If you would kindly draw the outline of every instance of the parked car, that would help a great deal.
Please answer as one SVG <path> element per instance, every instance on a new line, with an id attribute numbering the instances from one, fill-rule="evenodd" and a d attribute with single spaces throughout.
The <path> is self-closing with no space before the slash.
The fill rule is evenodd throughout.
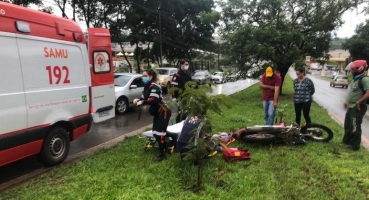
<path id="1" fill-rule="evenodd" d="M 240 71 L 239 70 L 236 74 L 237 80 L 241 78 L 242 79 L 246 79 L 246 72 Z"/>
<path id="2" fill-rule="evenodd" d="M 234 74 L 230 73 L 226 75 L 226 80 L 227 82 L 230 81 L 232 82 L 237 81 L 237 76 Z"/>
<path id="3" fill-rule="evenodd" d="M 225 83 L 226 81 L 226 80 L 225 76 L 223 72 L 215 72 L 212 76 L 212 81 L 215 83 Z"/>
<path id="4" fill-rule="evenodd" d="M 158 74 L 158 82 L 162 88 L 163 92 L 167 93 L 168 91 L 171 87 L 171 81 L 173 77 L 174 74 L 178 72 L 178 69 L 176 68 L 156 68 L 155 70 Z"/>
<path id="5" fill-rule="evenodd" d="M 332 87 L 338 86 L 342 86 L 342 88 L 346 88 L 347 90 L 349 83 L 349 81 L 347 76 L 345 75 L 336 75 L 330 82 L 330 86 L 334 86 Z"/>
<path id="6" fill-rule="evenodd" d="M 199 71 L 195 72 L 195 74 L 191 77 L 192 81 L 197 82 L 197 84 L 201 85 L 208 82 L 211 82 L 212 77 L 211 77 L 210 73 L 206 70 L 202 71 Z"/>
<path id="7" fill-rule="evenodd" d="M 140 98 L 144 87 L 144 83 L 143 83 L 141 78 L 142 76 L 141 74 L 133 73 L 115 73 L 114 76 L 116 106 L 115 109 L 117 114 L 122 114 L 127 112 L 129 107 L 133 107 L 134 106 L 133 101 L 135 98 Z"/>

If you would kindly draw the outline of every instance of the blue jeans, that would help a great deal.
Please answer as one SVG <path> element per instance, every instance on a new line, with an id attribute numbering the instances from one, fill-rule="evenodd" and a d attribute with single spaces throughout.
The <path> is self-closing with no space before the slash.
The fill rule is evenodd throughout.
<path id="1" fill-rule="evenodd" d="M 269 101 L 263 101 L 264 114 L 264 118 L 266 122 L 266 125 L 272 125 L 274 124 L 275 110 L 273 106 L 273 102 L 275 101 L 271 100 Z"/>

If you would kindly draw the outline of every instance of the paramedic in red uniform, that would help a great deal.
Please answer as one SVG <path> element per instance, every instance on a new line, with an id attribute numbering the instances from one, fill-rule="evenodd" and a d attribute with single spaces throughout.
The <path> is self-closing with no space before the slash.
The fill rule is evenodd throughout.
<path id="1" fill-rule="evenodd" d="M 142 95 L 140 99 L 134 99 L 133 103 L 139 106 L 145 104 L 150 104 L 149 113 L 154 116 L 153 121 L 153 126 L 152 130 L 155 138 L 159 145 L 159 155 L 153 160 L 158 161 L 162 161 L 165 157 L 165 153 L 166 143 L 165 141 L 166 131 L 171 115 L 171 111 L 165 104 L 163 100 L 161 87 L 156 83 L 157 79 L 157 75 L 155 71 L 151 70 L 145 70 L 142 74 L 142 80 L 145 85 Z"/>

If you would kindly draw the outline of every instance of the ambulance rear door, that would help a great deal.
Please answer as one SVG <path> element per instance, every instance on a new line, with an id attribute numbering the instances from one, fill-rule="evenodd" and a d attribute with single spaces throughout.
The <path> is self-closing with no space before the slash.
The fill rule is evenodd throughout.
<path id="1" fill-rule="evenodd" d="M 108 29 L 98 28 L 88 28 L 88 44 L 89 58 L 91 78 L 90 99 L 91 99 L 90 104 L 91 103 L 90 111 L 93 117 L 93 120 L 95 123 L 107 120 L 115 117 L 115 101 L 114 78 L 114 69 L 112 59 L 112 54 L 110 34 Z"/>

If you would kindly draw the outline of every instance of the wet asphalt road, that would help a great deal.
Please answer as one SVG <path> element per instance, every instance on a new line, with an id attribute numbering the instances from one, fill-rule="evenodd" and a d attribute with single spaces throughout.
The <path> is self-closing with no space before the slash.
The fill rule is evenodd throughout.
<path id="1" fill-rule="evenodd" d="M 70 157 L 84 151 L 92 148 L 107 141 L 112 140 L 128 133 L 149 125 L 152 123 L 152 118 L 147 111 L 147 106 L 143 106 L 142 114 L 140 120 L 138 120 L 138 112 L 137 108 L 133 108 L 127 113 L 123 115 L 118 115 L 114 118 L 105 122 L 92 125 L 90 132 L 89 132 L 77 140 L 72 142 L 68 157 Z M 37 159 L 36 157 L 30 157 L 8 165 L 0 167 L 0 189 L 1 191 L 1 186 L 13 181 L 25 175 L 35 173 L 35 171 L 41 170 L 45 168 Z M 236 82 L 229 82 L 213 86 L 213 91 L 212 95 L 221 94 L 229 95 L 244 89 L 259 81 L 256 80 L 247 79 L 245 80 L 239 80 Z M 167 96 L 163 98 L 169 98 Z"/>
<path id="2" fill-rule="evenodd" d="M 307 75 L 314 83 L 316 92 L 313 96 L 315 102 L 316 102 L 327 110 L 337 122 L 343 126 L 346 110 L 343 106 L 345 100 L 347 96 L 349 88 L 345 89 L 341 87 L 329 87 L 329 81 L 321 78 L 321 71 L 313 71 L 313 73 Z M 369 113 L 368 111 L 363 120 L 362 127 L 362 143 L 367 149 L 369 146 Z M 296 78 L 295 71 L 290 67 L 289 73 L 292 78 Z M 325 76 L 333 75 L 333 72 L 325 71 Z"/>

